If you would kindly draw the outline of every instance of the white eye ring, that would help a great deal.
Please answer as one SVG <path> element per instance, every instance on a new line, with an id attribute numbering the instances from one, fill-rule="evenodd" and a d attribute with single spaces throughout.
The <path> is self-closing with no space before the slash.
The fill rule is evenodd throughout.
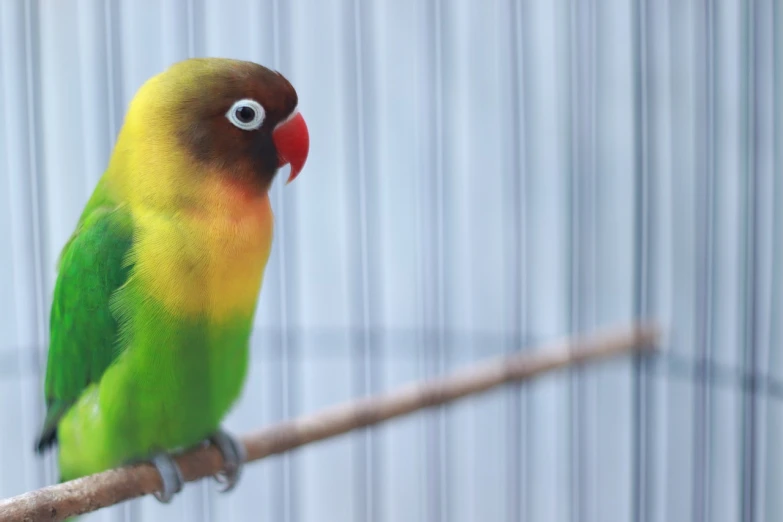
<path id="1" fill-rule="evenodd" d="M 224 116 L 235 126 L 240 129 L 248 131 L 257 129 L 263 124 L 265 117 L 265 110 L 258 102 L 252 99 L 241 99 L 234 103 Z M 252 111 L 252 117 L 250 117 L 250 111 Z"/>

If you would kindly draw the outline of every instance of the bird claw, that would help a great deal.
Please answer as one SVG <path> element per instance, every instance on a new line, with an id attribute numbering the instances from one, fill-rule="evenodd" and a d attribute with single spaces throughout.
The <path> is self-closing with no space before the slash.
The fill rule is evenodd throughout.
<path id="1" fill-rule="evenodd" d="M 166 504 L 170 502 L 176 494 L 182 490 L 184 484 L 184 480 L 181 471 L 171 456 L 166 453 L 161 453 L 152 458 L 152 463 L 160 475 L 163 486 L 162 491 L 157 491 L 152 493 L 159 502 Z"/>
<path id="2" fill-rule="evenodd" d="M 218 489 L 222 494 L 233 489 L 238 482 L 246 456 L 246 451 L 244 445 L 238 440 L 224 431 L 220 430 L 210 438 L 211 442 L 218 448 L 222 455 L 224 464 L 223 470 L 212 477 L 223 486 Z"/>

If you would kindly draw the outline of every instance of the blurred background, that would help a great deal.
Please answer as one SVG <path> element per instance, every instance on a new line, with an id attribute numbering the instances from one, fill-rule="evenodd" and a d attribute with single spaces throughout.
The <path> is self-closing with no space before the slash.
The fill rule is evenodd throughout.
<path id="1" fill-rule="evenodd" d="M 471 361 L 570 334 L 652 317 L 667 329 L 662 355 L 646 360 L 622 359 L 555 374 L 249 465 L 236 492 L 220 496 L 211 481 L 191 485 L 168 507 L 149 498 L 101 511 L 84 521 L 525 521 L 583 522 L 770 521 L 783 519 L 783 325 L 783 102 L 783 7 L 773 0 L 182 0 L 6 0 L 0 8 L 0 499 L 52 483 L 57 479 L 53 455 L 40 460 L 31 449 L 43 415 L 42 380 L 56 259 L 109 157 L 129 101 L 144 80 L 188 56 L 221 56 L 253 60 L 279 70 L 295 85 L 311 134 L 311 153 L 304 171 L 293 185 L 273 187 L 277 234 L 258 310 L 249 381 L 226 426 L 238 433 L 325 406 L 443 372 Z"/>

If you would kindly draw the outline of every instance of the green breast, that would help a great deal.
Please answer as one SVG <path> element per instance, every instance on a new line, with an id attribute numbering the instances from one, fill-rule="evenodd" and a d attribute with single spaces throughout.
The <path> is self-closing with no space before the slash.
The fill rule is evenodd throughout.
<path id="1" fill-rule="evenodd" d="M 147 457 L 157 451 L 189 447 L 201 442 L 217 429 L 221 421 L 241 392 L 247 369 L 249 341 L 253 318 L 251 314 L 214 323 L 206 318 L 196 317 L 185 319 L 173 315 L 139 289 L 134 289 L 130 280 L 122 298 L 132 300 L 136 305 L 125 307 L 124 328 L 121 338 L 127 347 L 98 383 L 70 410 L 60 425 L 59 439 L 63 479 L 72 478 Z"/>

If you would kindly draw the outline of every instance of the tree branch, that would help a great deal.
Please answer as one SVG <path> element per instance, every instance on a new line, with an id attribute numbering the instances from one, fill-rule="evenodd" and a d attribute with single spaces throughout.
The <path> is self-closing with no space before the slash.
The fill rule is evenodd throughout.
<path id="1" fill-rule="evenodd" d="M 241 439 L 247 449 L 247 461 L 253 461 L 429 407 L 441 405 L 469 395 L 480 393 L 505 383 L 529 379 L 551 370 L 632 351 L 653 348 L 659 337 L 659 331 L 653 326 L 643 325 L 628 329 L 614 330 L 580 338 L 568 339 L 545 345 L 533 352 L 528 350 L 470 365 L 450 375 L 408 385 L 385 394 L 355 400 L 268 427 L 246 435 Z M 154 466 L 145 463 L 115 469 L 48 487 L 0 501 L 0 522 L 58 520 L 92 511 L 157 491 L 163 486 Z M 216 474 L 222 468 L 222 459 L 217 449 L 212 445 L 178 455 L 176 460 L 186 481 L 193 481 Z"/>

